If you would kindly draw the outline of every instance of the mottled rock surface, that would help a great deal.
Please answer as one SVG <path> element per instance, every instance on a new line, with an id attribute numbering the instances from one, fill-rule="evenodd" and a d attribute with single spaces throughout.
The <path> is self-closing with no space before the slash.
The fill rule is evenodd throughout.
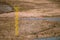
<path id="1" fill-rule="evenodd" d="M 19 20 L 19 28 L 18 33 L 19 31 L 19 36 L 16 36 L 15 33 L 15 26 L 14 19 L 12 18 L 0 18 L 0 39 L 3 40 L 21 40 L 19 39 L 24 40 L 31 40 L 35 38 L 39 38 L 50 37 L 55 37 L 60 36 L 60 30 L 59 32 L 60 28 L 60 22 L 54 22 L 43 20 Z"/>
<path id="2" fill-rule="evenodd" d="M 29 17 L 27 18 L 32 17 L 40 18 L 49 17 L 60 17 L 60 9 L 59 4 L 60 6 L 59 2 L 60 2 L 59 0 L 56 1 L 56 0 L 53 1 L 49 0 L 0 0 L 0 2 L 10 4 L 8 5 L 12 6 L 12 7 L 14 11 L 13 12 L 3 13 L 0 14 L 0 40 L 32 40 L 36 38 L 40 38 L 49 37 L 56 37 L 60 36 L 60 30 L 59 32 L 60 28 L 60 21 L 57 22 L 55 21 L 40 20 L 18 20 L 19 22 L 19 28 L 18 32 L 19 32 L 18 36 L 15 35 L 15 18 L 14 20 L 15 16 L 15 12 L 14 7 L 15 6 L 19 8 L 18 11 L 19 9 L 18 15 L 19 13 L 19 18 Z M 0 12 L 1 12 L 1 11 L 0 10 Z"/>

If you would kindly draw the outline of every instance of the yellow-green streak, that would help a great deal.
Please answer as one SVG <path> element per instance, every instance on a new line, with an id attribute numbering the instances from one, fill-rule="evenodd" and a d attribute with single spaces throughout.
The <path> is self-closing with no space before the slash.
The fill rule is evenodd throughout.
<path id="1" fill-rule="evenodd" d="M 15 11 L 15 34 L 17 37 L 19 33 L 18 30 L 18 26 L 19 28 L 18 23 L 19 25 L 18 18 L 18 7 L 14 7 Z"/>

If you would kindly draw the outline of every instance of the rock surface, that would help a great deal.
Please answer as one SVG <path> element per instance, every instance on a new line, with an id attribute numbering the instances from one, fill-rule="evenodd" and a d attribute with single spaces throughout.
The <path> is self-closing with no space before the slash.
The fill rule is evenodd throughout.
<path id="1" fill-rule="evenodd" d="M 18 20 L 19 22 L 19 28 L 18 32 L 19 32 L 18 36 L 15 35 L 15 18 L 14 20 L 15 16 L 15 9 L 13 12 L 5 13 L 0 14 L 0 40 L 32 40 L 36 38 L 40 38 L 49 37 L 56 37 L 60 36 L 60 30 L 59 32 L 60 28 L 60 21 L 57 22 L 55 21 L 40 20 Z M 60 17 L 60 9 L 58 5 L 59 5 L 60 5 L 58 1 L 57 0 L 57 2 L 50 1 L 46 0 L 0 0 L 0 2 L 4 2 L 3 3 L 5 2 L 12 6 L 14 9 L 14 6 L 17 6 L 19 9 L 18 8 L 19 12 L 16 12 L 19 14 L 19 18 L 23 18 L 26 17 L 24 18 L 28 17 L 26 18 L 33 17 L 39 18 L 50 17 Z M 58 2 L 58 4 L 56 3 Z"/>
<path id="2" fill-rule="evenodd" d="M 60 10 L 59 6 L 60 4 L 58 0 L 56 4 L 55 0 L 54 2 L 49 0 L 29 0 L 31 1 L 25 0 L 1 0 L 1 2 L 5 2 L 12 6 L 14 9 L 14 6 L 16 6 L 20 9 L 18 9 L 20 13 L 21 11 L 24 12 L 20 14 L 24 15 L 27 14 L 25 15 L 29 14 L 27 15 L 33 15 L 34 18 L 34 15 L 42 16 L 47 17 L 45 16 L 51 17 L 51 16 L 55 17 L 56 16 L 60 16 Z"/>

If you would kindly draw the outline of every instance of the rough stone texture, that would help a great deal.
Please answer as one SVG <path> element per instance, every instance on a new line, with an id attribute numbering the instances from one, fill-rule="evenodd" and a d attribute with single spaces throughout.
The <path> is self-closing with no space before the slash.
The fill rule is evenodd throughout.
<path id="1" fill-rule="evenodd" d="M 38 38 L 51 37 L 55 37 L 60 36 L 60 30 L 59 32 L 60 28 L 60 22 L 57 22 L 53 21 L 53 22 L 45 20 L 19 20 L 19 28 L 18 32 L 19 30 L 19 34 L 17 37 L 15 34 L 15 19 L 14 21 L 15 15 L 15 9 L 14 12 L 6 13 L 0 14 L 0 40 L 33 40 L 34 38 Z M 50 1 L 44 0 L 37 0 L 39 1 L 35 0 L 0 0 L 0 2 L 4 2 L 3 3 L 5 2 L 12 6 L 12 7 L 16 6 L 19 7 L 19 12 L 18 13 L 20 18 L 23 17 L 39 17 L 37 18 L 43 17 L 41 18 L 46 17 L 60 17 L 60 9 L 58 5 L 60 5 L 58 1 L 56 2 L 51 1 L 49 0 Z M 57 0 L 55 0 L 55 1 L 56 1 Z"/>
<path id="2" fill-rule="evenodd" d="M 59 3 L 60 1 L 57 1 L 57 2 L 56 1 L 51 1 L 51 0 L 30 0 L 29 2 L 28 0 L 1 0 L 0 2 L 5 2 L 8 3 L 9 5 L 12 5 L 14 7 L 15 6 L 19 7 L 19 9 L 18 9 L 19 11 L 23 11 L 23 12 L 29 11 L 29 12 L 32 12 L 34 14 L 35 12 L 36 14 L 39 13 L 39 14 L 42 14 L 42 16 L 45 16 L 46 17 L 46 16 L 50 16 L 50 17 L 53 16 L 54 17 L 54 16 L 60 16 L 60 8 L 59 8 L 60 3 Z M 33 10 L 33 12 L 28 10 Z M 41 16 L 41 15 L 40 16 Z"/>
<path id="3" fill-rule="evenodd" d="M 16 36 L 15 33 L 15 25 L 14 27 L 15 23 L 14 25 L 14 19 L 12 18 L 0 18 L 0 40 L 31 40 L 35 38 L 39 38 L 50 37 L 55 37 L 60 36 L 60 30 L 59 32 L 60 28 L 60 22 L 52 22 L 44 20 L 19 20 L 19 36 Z"/>

